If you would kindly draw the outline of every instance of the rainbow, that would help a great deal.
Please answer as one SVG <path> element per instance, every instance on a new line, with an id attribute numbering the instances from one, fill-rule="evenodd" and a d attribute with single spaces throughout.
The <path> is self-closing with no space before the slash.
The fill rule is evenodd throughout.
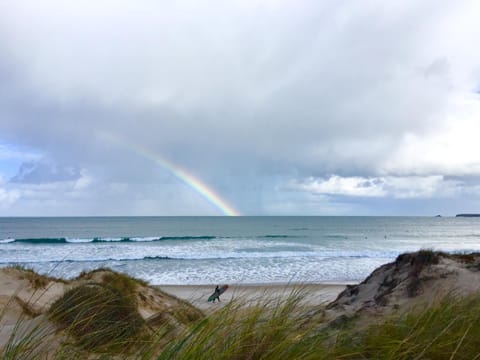
<path id="1" fill-rule="evenodd" d="M 156 153 L 139 144 L 135 144 L 131 142 L 124 141 L 113 134 L 103 132 L 99 134 L 111 141 L 124 146 L 130 149 L 137 154 L 154 162 L 172 174 L 200 195 L 225 215 L 230 216 L 240 216 L 241 214 L 231 205 L 206 184 L 196 177 L 179 166 L 173 163 Z"/>

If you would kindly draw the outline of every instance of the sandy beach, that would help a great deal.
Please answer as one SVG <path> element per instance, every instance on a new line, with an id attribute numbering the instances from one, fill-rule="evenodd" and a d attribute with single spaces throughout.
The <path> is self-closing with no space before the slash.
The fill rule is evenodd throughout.
<path id="1" fill-rule="evenodd" d="M 230 285 L 229 289 L 221 296 L 221 302 L 211 303 L 207 302 L 208 297 L 213 293 L 216 285 L 162 285 L 154 286 L 178 298 L 185 300 L 204 311 L 209 312 L 213 311 L 233 300 L 237 300 L 247 305 L 254 304 L 259 301 L 284 300 L 295 290 L 301 290 L 305 295 L 303 301 L 303 305 L 310 306 L 329 303 L 334 300 L 340 292 L 347 286 L 343 284 L 261 284 L 259 285 Z"/>

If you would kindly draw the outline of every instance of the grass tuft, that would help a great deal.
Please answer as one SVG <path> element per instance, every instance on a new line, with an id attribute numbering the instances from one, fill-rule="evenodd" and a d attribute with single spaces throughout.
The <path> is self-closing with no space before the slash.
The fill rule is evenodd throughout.
<path id="1" fill-rule="evenodd" d="M 35 272 L 33 269 L 25 267 L 21 265 L 15 265 L 8 267 L 8 268 L 16 270 L 20 272 L 21 272 L 21 274 L 20 278 L 23 278 L 29 281 L 29 282 L 34 289 L 41 289 L 46 287 L 50 280 L 50 278 L 46 276 L 41 275 Z"/>
<path id="2" fill-rule="evenodd" d="M 117 272 L 107 267 L 102 267 L 89 271 L 83 271 L 74 279 L 77 280 L 92 280 L 97 273 L 107 273 L 103 276 L 107 275 L 112 276 L 116 275 L 122 278 L 121 282 L 122 281 L 127 282 L 130 280 L 132 282 L 139 284 L 143 286 L 149 286 L 148 282 L 145 281 L 141 279 L 134 278 L 126 274 Z"/>
<path id="3" fill-rule="evenodd" d="M 115 288 L 97 284 L 86 284 L 73 289 L 67 292 L 50 307 L 49 314 L 50 318 L 74 337 L 79 345 L 91 351 L 105 351 L 118 352 L 133 345 L 144 328 L 145 322 L 138 313 L 135 304 L 130 297 L 126 296 Z"/>
<path id="4" fill-rule="evenodd" d="M 428 249 L 422 249 L 416 253 L 413 259 L 414 264 L 417 264 L 423 266 L 435 264 L 439 264 L 439 260 L 442 255 L 442 253 L 433 251 L 434 250 Z"/>
<path id="5" fill-rule="evenodd" d="M 102 281 L 105 286 L 118 292 L 124 296 L 129 298 L 129 299 L 136 304 L 136 291 L 138 283 L 139 282 L 123 273 L 109 272 L 102 276 Z"/>
<path id="6" fill-rule="evenodd" d="M 397 257 L 396 264 L 402 264 L 409 263 L 411 267 L 411 270 L 409 274 L 409 279 L 408 283 L 406 287 L 408 296 L 413 297 L 419 294 L 421 290 L 422 281 L 419 279 L 421 273 L 424 268 L 430 265 L 435 265 L 439 263 L 441 257 L 448 256 L 441 252 L 437 252 L 430 249 L 423 249 L 417 252 L 402 254 Z"/>

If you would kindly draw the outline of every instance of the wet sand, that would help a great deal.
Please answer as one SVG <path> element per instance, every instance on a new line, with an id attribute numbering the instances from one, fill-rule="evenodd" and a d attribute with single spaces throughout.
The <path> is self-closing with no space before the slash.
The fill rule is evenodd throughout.
<path id="1" fill-rule="evenodd" d="M 336 299 L 337 295 L 346 287 L 342 284 L 286 284 L 282 285 L 274 284 L 262 284 L 260 285 L 231 285 L 225 293 L 220 296 L 221 302 L 211 303 L 207 302 L 208 297 L 213 293 L 216 285 L 161 285 L 155 286 L 166 292 L 179 298 L 187 301 L 198 308 L 207 312 L 213 311 L 233 300 L 236 300 L 247 305 L 253 305 L 258 302 L 266 301 L 285 300 L 292 294 L 292 291 L 301 290 L 305 296 L 301 305 L 309 306 L 324 305 Z"/>

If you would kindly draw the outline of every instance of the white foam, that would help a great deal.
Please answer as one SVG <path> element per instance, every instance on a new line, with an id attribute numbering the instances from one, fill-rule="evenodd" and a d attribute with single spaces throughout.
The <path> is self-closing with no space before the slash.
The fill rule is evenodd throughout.
<path id="1" fill-rule="evenodd" d="M 161 239 L 161 237 L 133 237 L 129 239 L 132 241 L 143 242 L 147 242 L 156 241 Z"/>
<path id="2" fill-rule="evenodd" d="M 364 278 L 377 267 L 392 260 L 390 259 L 358 259 L 346 261 L 338 261 L 334 259 L 313 259 L 299 258 L 297 259 L 265 259 L 259 262 L 252 259 L 243 261 L 234 259 L 215 263 L 209 262 L 178 264 L 158 264 L 158 266 L 143 267 L 134 269 L 138 275 L 154 284 L 193 284 L 234 283 L 242 283 L 246 284 L 259 283 L 318 282 L 342 283 L 349 282 L 358 282 Z M 125 269 L 129 271 L 129 266 Z"/>
<path id="3" fill-rule="evenodd" d="M 165 242 L 152 242 L 159 237 L 142 237 L 137 241 L 125 242 L 120 246 L 114 243 L 121 241 L 121 238 L 102 238 L 100 242 L 90 243 L 94 240 L 82 238 L 75 238 L 67 239 L 68 242 L 75 243 L 75 251 L 72 247 L 47 244 L 42 246 L 42 258 L 38 258 L 38 247 L 27 244 L 18 243 L 8 251 L 0 252 L 0 263 L 21 262 L 52 262 L 67 261 L 94 262 L 115 260 L 119 261 L 140 260 L 147 258 L 150 263 L 157 257 L 159 261 L 164 258 L 192 261 L 202 260 L 251 259 L 284 259 L 307 258 L 317 259 L 332 258 L 393 258 L 399 255 L 399 251 L 371 250 L 357 250 L 333 249 L 318 245 L 292 243 L 294 242 L 251 240 L 239 239 L 223 240 L 219 239 L 206 241 L 200 240 Z"/>
<path id="4" fill-rule="evenodd" d="M 123 240 L 123 238 L 117 237 L 101 237 L 103 238 L 98 238 L 98 241 L 103 242 L 119 242 Z"/>
<path id="5" fill-rule="evenodd" d="M 71 243 L 88 243 L 93 242 L 93 239 L 89 238 L 68 238 L 67 237 L 66 242 Z"/>

